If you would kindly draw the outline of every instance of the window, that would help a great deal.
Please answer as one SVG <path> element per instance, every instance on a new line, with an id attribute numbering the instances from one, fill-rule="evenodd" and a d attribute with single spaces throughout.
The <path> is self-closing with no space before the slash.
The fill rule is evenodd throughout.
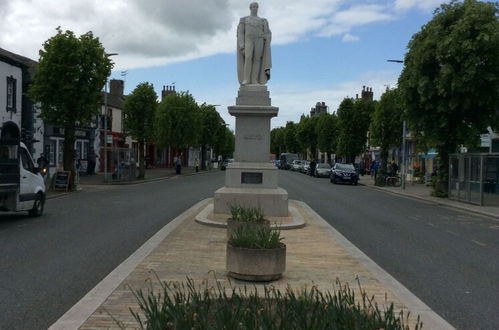
<path id="1" fill-rule="evenodd" d="M 16 79 L 13 78 L 13 76 L 9 76 L 11 77 L 7 77 L 7 100 L 6 109 L 7 111 L 16 112 Z"/>
<path id="2" fill-rule="evenodd" d="M 34 172 L 34 165 L 30 157 L 25 149 L 21 149 L 21 159 L 23 168 L 27 170 L 27 171 Z"/>

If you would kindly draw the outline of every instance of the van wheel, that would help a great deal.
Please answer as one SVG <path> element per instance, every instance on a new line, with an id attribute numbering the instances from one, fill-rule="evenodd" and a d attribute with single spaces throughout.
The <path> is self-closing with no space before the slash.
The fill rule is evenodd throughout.
<path id="1" fill-rule="evenodd" d="M 38 217 L 42 215 L 43 213 L 45 200 L 44 196 L 40 193 L 38 193 L 34 203 L 33 207 L 29 212 L 29 216 L 34 217 Z"/>

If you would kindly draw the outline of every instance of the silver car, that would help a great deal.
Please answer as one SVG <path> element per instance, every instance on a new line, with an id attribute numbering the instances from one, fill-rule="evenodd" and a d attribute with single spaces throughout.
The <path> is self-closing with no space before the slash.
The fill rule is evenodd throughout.
<path id="1" fill-rule="evenodd" d="M 301 164 L 302 161 L 300 160 L 293 160 L 292 164 L 291 165 L 291 170 L 294 171 L 299 171 Z"/>
<path id="2" fill-rule="evenodd" d="M 330 177 L 331 170 L 331 166 L 329 164 L 325 163 L 318 163 L 315 170 L 315 176 L 318 177 Z"/>

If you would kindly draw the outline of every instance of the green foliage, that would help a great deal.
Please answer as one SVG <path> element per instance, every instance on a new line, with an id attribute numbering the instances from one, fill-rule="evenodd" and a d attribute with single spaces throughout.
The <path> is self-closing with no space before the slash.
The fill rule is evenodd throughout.
<path id="1" fill-rule="evenodd" d="M 247 222 L 237 228 L 236 228 L 228 243 L 235 247 L 254 249 L 274 249 L 283 246 L 282 239 L 283 239 L 280 235 L 280 230 L 271 228 L 266 226 L 255 226 L 251 223 Z"/>
<path id="2" fill-rule="evenodd" d="M 453 1 L 438 8 L 432 20 L 413 36 L 408 46 L 408 51 L 404 59 L 405 66 L 399 80 L 399 86 L 405 104 L 408 122 L 412 130 L 424 132 L 424 139 L 427 144 L 436 148 L 439 153 L 439 175 L 445 188 L 448 177 L 448 154 L 456 151 L 460 145 L 476 141 L 478 135 L 486 130 L 487 126 L 499 127 L 499 4 L 494 2 L 483 2 L 475 0 L 465 0 L 461 2 Z"/>
<path id="3" fill-rule="evenodd" d="M 385 307 L 381 310 L 373 296 L 369 297 L 359 284 L 360 298 L 356 297 L 355 291 L 337 280 L 334 289 L 323 293 L 316 286 L 298 291 L 288 290 L 282 292 L 276 287 L 265 286 L 263 294 L 259 293 L 257 288 L 225 288 L 218 280 L 216 287 L 210 287 L 207 281 L 197 287 L 192 279 L 187 278 L 187 282 L 160 282 L 160 291 L 154 292 L 152 282 L 146 292 L 141 290 L 132 291 L 139 304 L 140 311 L 129 310 L 142 329 L 152 330 L 175 329 L 239 329 L 243 330 L 258 329 L 274 330 L 281 329 L 305 329 L 330 330 L 351 329 L 363 330 L 374 329 L 397 330 L 409 330 L 407 323 L 410 313 L 395 312 L 393 303 L 384 302 Z M 423 325 L 418 316 L 414 329 L 419 330 Z"/>
<path id="4" fill-rule="evenodd" d="M 225 129 L 225 123 L 223 119 L 222 119 L 214 106 L 203 103 L 199 108 L 200 122 L 201 126 L 200 143 L 202 145 L 206 145 L 212 147 L 216 144 L 219 131 Z"/>
<path id="5" fill-rule="evenodd" d="M 158 106 L 155 119 L 155 135 L 158 142 L 161 146 L 166 146 L 170 145 L 176 149 L 186 148 L 197 144 L 201 131 L 201 126 L 199 112 L 199 108 L 194 99 L 190 93 L 182 92 L 169 94 Z"/>
<path id="6" fill-rule="evenodd" d="M 337 150 L 336 152 L 339 156 L 346 157 L 348 161 L 352 161 L 356 156 L 365 151 L 367 139 L 367 133 L 373 112 L 374 112 L 375 102 L 361 99 L 354 100 L 350 98 L 345 98 L 341 103 L 337 111 L 338 121 L 338 135 Z"/>
<path id="7" fill-rule="evenodd" d="M 236 221 L 253 222 L 261 222 L 266 221 L 263 212 L 258 208 L 239 206 L 241 205 L 231 205 L 230 208 L 231 215 L 231 219 Z"/>
<path id="8" fill-rule="evenodd" d="M 285 142 L 285 146 L 286 146 L 285 150 L 286 152 L 295 153 L 299 151 L 300 149 L 300 145 L 297 134 L 297 126 L 298 125 L 293 122 L 289 121 L 286 123 L 284 136 Z"/>
<path id="9" fill-rule="evenodd" d="M 157 104 L 157 95 L 152 84 L 145 82 L 137 85 L 135 89 L 125 98 L 124 107 L 124 122 L 125 130 L 135 139 L 140 142 L 145 142 L 152 139 L 154 136 L 153 132 L 154 126 L 155 112 Z"/>
<path id="10" fill-rule="evenodd" d="M 400 92 L 396 89 L 387 89 L 381 97 L 380 101 L 376 104 L 369 131 L 370 135 L 370 144 L 381 147 L 382 173 L 386 172 L 386 166 L 388 158 L 388 152 L 391 147 L 399 146 L 402 141 L 403 111 L 403 105 L 400 99 Z"/>
<path id="11" fill-rule="evenodd" d="M 317 137 L 317 145 L 320 151 L 330 154 L 336 149 L 336 138 L 338 134 L 338 127 L 337 116 L 334 114 L 322 114 L 317 117 L 316 133 Z"/>
<path id="12" fill-rule="evenodd" d="M 224 128 L 218 131 L 217 138 L 214 148 L 216 154 L 221 155 L 223 159 L 231 158 L 235 149 L 235 136 L 233 132 L 229 128 L 224 126 Z"/>
<path id="13" fill-rule="evenodd" d="M 46 123 L 63 127 L 65 131 L 64 156 L 64 169 L 73 173 L 72 178 L 74 178 L 74 156 L 75 126 L 84 126 L 90 124 L 99 113 L 102 100 L 101 91 L 111 71 L 113 64 L 105 52 L 104 48 L 98 38 L 94 36 L 92 32 L 88 32 L 78 37 L 71 31 L 63 31 L 57 27 L 57 34 L 44 42 L 43 47 L 39 52 L 40 56 L 37 71 L 33 78 L 33 83 L 30 88 L 28 94 L 35 102 L 39 102 L 41 110 L 41 116 Z M 74 182 L 71 178 L 70 189 L 74 190 Z"/>
<path id="14" fill-rule="evenodd" d="M 317 142 L 318 140 L 316 128 L 318 122 L 317 117 L 311 117 L 302 115 L 299 122 L 297 126 L 297 136 L 300 146 L 301 151 L 305 153 L 309 148 L 313 159 L 317 154 Z"/>
<path id="15" fill-rule="evenodd" d="M 286 128 L 284 127 L 279 127 L 271 130 L 271 153 L 273 153 L 278 156 L 282 153 L 286 151 L 285 136 L 286 132 Z"/>
<path id="16" fill-rule="evenodd" d="M 144 146 L 146 142 L 154 137 L 154 121 L 157 104 L 157 95 L 154 90 L 153 85 L 146 82 L 140 84 L 125 98 L 124 107 L 124 123 L 125 129 L 132 137 L 138 141 L 139 145 L 139 178 L 144 178 L 145 174 L 145 167 Z"/>
<path id="17" fill-rule="evenodd" d="M 34 76 L 29 95 L 35 102 L 40 102 L 41 116 L 46 123 L 65 127 L 74 127 L 76 123 L 87 126 L 98 115 L 102 100 L 101 91 L 111 71 L 113 64 L 106 54 L 104 48 L 97 37 L 94 37 L 92 32 L 88 32 L 78 37 L 71 31 L 63 31 L 58 27 L 56 35 L 44 42 L 43 47 L 39 52 L 40 56 L 37 71 Z"/>

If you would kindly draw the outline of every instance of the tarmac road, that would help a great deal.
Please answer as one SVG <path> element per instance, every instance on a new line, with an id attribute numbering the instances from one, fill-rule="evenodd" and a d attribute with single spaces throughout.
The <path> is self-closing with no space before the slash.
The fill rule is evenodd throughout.
<path id="1" fill-rule="evenodd" d="M 90 187 L 85 185 L 86 191 L 74 193 L 68 196 L 47 201 L 44 217 L 31 219 L 23 214 L 10 214 L 0 213 L 0 323 L 0 329 L 46 329 L 52 324 L 107 275 L 161 228 L 198 201 L 213 196 L 214 190 L 224 185 L 224 176 L 218 171 L 199 175 L 176 177 L 171 179 L 135 185 Z"/>
<path id="2" fill-rule="evenodd" d="M 304 201 L 355 245 L 417 296 L 437 313 L 458 329 L 499 329 L 499 221 L 493 219 L 416 200 L 396 196 L 363 186 L 335 185 L 324 179 L 315 178 L 294 172 L 280 171 L 279 185 L 288 191 L 290 198 Z"/>
<path id="3" fill-rule="evenodd" d="M 45 215 L 41 218 L 33 219 L 17 214 L 0 214 L 0 329 L 46 329 L 100 281 L 162 227 L 196 202 L 208 197 L 225 182 L 223 172 L 215 171 L 206 173 L 135 185 L 89 187 L 84 191 L 47 202 Z M 291 199 L 303 200 L 359 248 L 449 322 L 458 329 L 499 329 L 499 266 L 498 221 L 424 202 L 395 196 L 361 186 L 333 185 L 326 179 L 319 179 L 288 171 L 280 171 L 280 185 L 288 190 Z"/>

